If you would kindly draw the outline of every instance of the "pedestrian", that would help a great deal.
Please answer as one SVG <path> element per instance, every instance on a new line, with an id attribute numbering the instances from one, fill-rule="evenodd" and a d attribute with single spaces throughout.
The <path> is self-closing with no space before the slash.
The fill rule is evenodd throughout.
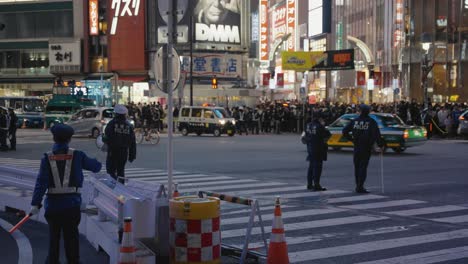
<path id="1" fill-rule="evenodd" d="M 320 191 L 324 191 L 327 189 L 320 185 L 320 180 L 322 172 L 323 166 L 323 161 L 327 161 L 327 153 L 328 147 L 327 142 L 331 135 L 331 133 L 325 128 L 324 124 L 324 120 L 320 112 L 313 115 L 313 121 L 307 124 L 306 127 L 305 133 L 303 137 L 303 143 L 307 144 L 307 151 L 308 153 L 307 160 L 309 163 L 307 178 L 307 189 L 310 190 Z"/>
<path id="2" fill-rule="evenodd" d="M 9 127 L 9 117 L 6 109 L 2 107 L 0 109 L 0 151 L 8 151 L 7 138 Z"/>
<path id="3" fill-rule="evenodd" d="M 10 150 L 16 150 L 16 132 L 17 128 L 18 118 L 15 113 L 13 108 L 9 108 L 10 123 L 9 127 L 8 136 L 10 143 Z"/>
<path id="4" fill-rule="evenodd" d="M 380 131 L 376 121 L 369 116 L 370 108 L 368 105 L 362 104 L 360 107 L 360 116 L 348 124 L 342 131 L 344 137 L 353 142 L 354 146 L 354 154 L 353 158 L 354 164 L 354 170 L 356 187 L 355 191 L 358 193 L 370 193 L 363 187 L 367 177 L 367 169 L 373 147 L 375 143 L 381 148 L 385 145 L 381 137 Z M 352 135 L 349 133 L 352 132 Z"/>
<path id="5" fill-rule="evenodd" d="M 45 153 L 42 159 L 32 198 L 30 215 L 37 215 L 42 205 L 43 196 L 46 194 L 44 206 L 45 210 L 44 216 L 48 223 L 49 227 L 49 244 L 48 255 L 46 263 L 59 263 L 59 258 L 60 254 L 59 250 L 61 233 L 63 232 L 65 253 L 66 253 L 67 263 L 71 263 L 76 264 L 80 263 L 79 246 L 79 233 L 78 228 L 81 218 L 81 214 L 80 209 L 82 201 L 80 190 L 83 184 L 83 169 L 91 171 L 96 173 L 100 171 L 102 166 L 100 162 L 95 159 L 90 158 L 83 152 L 69 148 L 69 143 L 74 132 L 73 128 L 64 124 L 57 124 L 51 128 L 55 144 L 53 146 L 52 151 Z"/>
<path id="6" fill-rule="evenodd" d="M 106 170 L 109 175 L 123 184 L 125 183 L 124 179 L 125 175 L 125 165 L 128 159 L 130 163 L 134 161 L 136 157 L 136 144 L 134 130 L 133 126 L 127 120 L 127 115 L 128 111 L 126 107 L 122 105 L 115 105 L 114 110 L 115 116 L 106 126 L 103 140 L 108 146 L 106 164 Z"/>

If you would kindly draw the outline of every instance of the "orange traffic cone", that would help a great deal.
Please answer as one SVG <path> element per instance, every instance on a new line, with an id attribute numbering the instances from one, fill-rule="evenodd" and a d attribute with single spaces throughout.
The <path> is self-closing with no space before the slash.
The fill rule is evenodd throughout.
<path id="1" fill-rule="evenodd" d="M 24 118 L 23 121 L 21 128 L 23 129 L 27 128 L 26 124 L 26 120 Z"/>
<path id="2" fill-rule="evenodd" d="M 124 220 L 124 225 L 123 236 L 121 245 L 120 250 L 119 264 L 136 264 L 136 257 L 135 252 L 136 250 L 134 244 L 132 229 L 132 218 L 127 216 Z"/>
<path id="3" fill-rule="evenodd" d="M 172 199 L 173 198 L 179 197 L 178 186 L 178 185 L 176 182 L 174 185 L 174 191 L 172 195 Z"/>
<path id="4" fill-rule="evenodd" d="M 272 231 L 269 244 L 267 262 L 269 264 L 289 264 L 289 261 L 287 245 L 285 238 L 283 222 L 281 216 L 282 215 L 280 205 L 280 200 L 279 196 L 276 198 L 274 216 L 272 227 Z"/>

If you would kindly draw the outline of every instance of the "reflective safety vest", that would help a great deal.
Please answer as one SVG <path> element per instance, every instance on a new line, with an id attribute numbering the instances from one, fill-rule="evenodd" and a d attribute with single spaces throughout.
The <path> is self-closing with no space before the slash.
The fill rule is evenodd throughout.
<path id="1" fill-rule="evenodd" d="M 80 193 L 80 187 L 73 187 L 69 186 L 69 184 L 71 173 L 73 157 L 74 149 L 69 148 L 68 153 L 66 154 L 53 154 L 53 152 L 49 152 L 47 153 L 52 175 L 54 183 L 54 187 L 49 186 L 48 190 L 48 194 L 71 194 Z M 65 166 L 63 178 L 63 181 L 60 180 L 60 176 L 57 164 L 57 161 L 65 161 Z"/>

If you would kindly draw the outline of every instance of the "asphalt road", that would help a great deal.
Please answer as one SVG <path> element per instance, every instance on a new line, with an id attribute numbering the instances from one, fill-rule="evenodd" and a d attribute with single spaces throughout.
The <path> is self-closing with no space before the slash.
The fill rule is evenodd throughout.
<path id="1" fill-rule="evenodd" d="M 181 191 L 210 190 L 256 198 L 260 201 L 267 231 L 271 230 L 272 206 L 274 198 L 278 194 L 282 196 L 283 206 L 283 216 L 291 261 L 295 263 L 366 263 L 380 263 L 376 260 L 387 261 L 382 263 L 414 263 L 416 259 L 424 263 L 468 263 L 468 257 L 468 186 L 466 154 L 468 149 L 468 141 L 430 141 L 423 146 L 408 149 L 405 153 L 397 154 L 390 151 L 383 156 L 383 170 L 385 193 L 381 193 L 381 155 L 373 156 L 369 165 L 367 186 L 372 195 L 354 195 L 354 180 L 351 150 L 330 151 L 322 177 L 322 185 L 330 189 L 322 193 L 307 192 L 305 188 L 307 164 L 305 146 L 300 143 L 299 135 L 293 134 L 278 135 L 256 135 L 215 138 L 211 136 L 176 136 L 174 142 L 174 168 Z M 0 164 L 22 165 L 30 163 L 32 168 L 37 167 L 37 160 L 51 147 L 51 136 L 46 132 L 35 130 L 22 130 L 19 135 L 17 152 L 0 153 Z M 137 161 L 128 165 L 129 171 L 128 176 L 141 180 L 165 183 L 166 178 L 152 176 L 147 170 L 166 169 L 166 149 L 167 139 L 164 134 L 160 144 L 155 146 L 146 144 L 138 146 Z M 222 238 L 224 243 L 241 244 L 246 225 L 248 212 L 239 207 L 228 206 L 223 208 L 224 217 Z M 86 138 L 75 138 L 70 145 L 80 149 L 105 162 L 105 154 L 96 150 L 93 140 Z M 260 247 L 261 236 L 255 228 L 251 247 Z M 9 238 L 3 239 L 6 234 L 0 233 L 0 245 Z"/>

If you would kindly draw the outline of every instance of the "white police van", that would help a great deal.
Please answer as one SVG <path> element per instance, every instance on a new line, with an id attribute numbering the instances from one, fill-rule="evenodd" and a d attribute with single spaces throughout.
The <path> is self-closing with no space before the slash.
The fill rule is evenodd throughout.
<path id="1" fill-rule="evenodd" d="M 233 117 L 232 119 L 223 107 L 190 106 L 186 106 L 181 108 L 179 112 L 178 127 L 183 136 L 187 136 L 190 133 L 196 133 L 197 135 L 206 134 L 212 134 L 218 138 L 221 134 L 226 134 L 232 137 L 235 133 L 235 121 Z"/>

